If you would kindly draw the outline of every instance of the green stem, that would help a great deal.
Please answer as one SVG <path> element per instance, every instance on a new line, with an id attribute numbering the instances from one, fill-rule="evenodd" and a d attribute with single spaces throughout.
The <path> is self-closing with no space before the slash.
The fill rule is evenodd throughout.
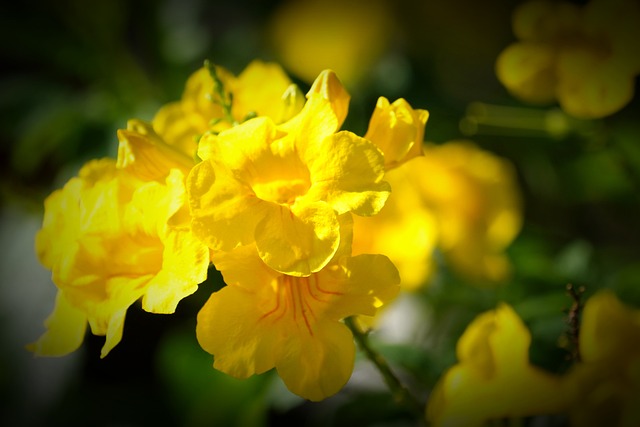
<path id="1" fill-rule="evenodd" d="M 367 333 L 362 332 L 354 322 L 354 318 L 350 317 L 345 319 L 345 323 L 352 332 L 359 347 L 378 370 L 381 374 L 385 382 L 389 388 L 395 401 L 403 405 L 417 414 L 421 420 L 424 420 L 425 415 L 423 406 L 402 384 L 392 371 L 384 358 L 370 347 Z"/>

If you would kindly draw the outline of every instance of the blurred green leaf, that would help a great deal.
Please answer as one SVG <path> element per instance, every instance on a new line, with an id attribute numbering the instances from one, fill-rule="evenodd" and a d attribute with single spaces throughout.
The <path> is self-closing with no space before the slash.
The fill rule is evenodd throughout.
<path id="1" fill-rule="evenodd" d="M 165 384 L 169 395 L 175 403 L 175 408 L 184 427 L 212 426 L 216 425 L 258 427 L 266 425 L 265 389 L 270 378 L 268 374 L 251 377 L 245 380 L 239 380 L 216 370 L 212 367 L 213 357 L 202 350 L 195 338 L 195 328 L 175 329 L 161 343 L 157 353 L 157 366 L 158 374 Z"/>

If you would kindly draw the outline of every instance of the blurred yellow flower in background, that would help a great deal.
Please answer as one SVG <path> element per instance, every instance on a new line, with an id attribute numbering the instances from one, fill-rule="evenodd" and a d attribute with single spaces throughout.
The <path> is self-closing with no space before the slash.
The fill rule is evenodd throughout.
<path id="1" fill-rule="evenodd" d="M 478 147 L 470 141 L 460 140 L 439 145 L 427 144 L 424 148 L 424 155 L 412 167 L 412 173 L 427 204 L 432 210 L 437 219 L 439 234 L 438 245 L 453 269 L 463 275 L 480 282 L 498 282 L 506 280 L 510 273 L 510 264 L 504 252 L 520 231 L 522 220 L 521 196 L 514 168 L 508 161 Z"/>
<path id="2" fill-rule="evenodd" d="M 632 308 L 621 303 L 614 293 L 603 289 L 587 300 L 583 311 L 579 337 L 579 347 L 581 359 L 566 376 L 573 397 L 573 401 L 569 411 L 572 427 L 590 427 L 601 426 L 632 427 L 640 424 L 640 408 L 637 404 L 640 400 L 640 310 Z"/>
<path id="3" fill-rule="evenodd" d="M 271 16 L 267 31 L 269 35 L 273 49 L 280 61 L 290 72 L 310 84 L 322 70 L 329 68 L 335 71 L 341 78 L 347 87 L 351 87 L 367 74 L 387 49 L 395 25 L 389 5 L 383 0 L 311 0 L 307 1 L 285 1 Z"/>
<path id="4" fill-rule="evenodd" d="M 509 305 L 502 303 L 494 310 L 480 314 L 467 328 L 457 343 L 456 351 L 458 363 L 446 372 L 436 385 L 429 399 L 427 410 L 427 418 L 434 426 L 461 427 L 483 426 L 489 420 L 544 414 L 558 413 L 565 408 L 567 397 L 563 390 L 561 378 L 550 374 L 530 363 L 529 354 L 531 335 L 517 314 Z"/>
<path id="5" fill-rule="evenodd" d="M 374 253 L 382 253 L 390 258 L 399 270 L 402 289 L 409 291 L 415 290 L 422 286 L 432 274 L 434 266 L 433 256 L 438 240 L 438 226 L 436 218 L 426 203 L 415 181 L 414 165 L 421 165 L 419 157 L 385 173 L 385 179 L 391 186 L 392 192 L 384 207 L 377 215 L 369 217 L 354 217 L 353 254 Z M 429 171 L 422 171 L 427 177 Z"/>
<path id="6" fill-rule="evenodd" d="M 278 64 L 253 60 L 237 78 L 223 67 L 214 66 L 219 82 L 214 81 L 209 68 L 203 67 L 192 74 L 187 81 L 181 100 L 166 104 L 156 114 L 153 120 L 153 128 L 168 144 L 178 147 L 193 157 L 197 149 L 196 138 L 209 131 L 218 132 L 231 127 L 235 121 L 239 123 L 251 116 L 268 116 L 277 123 L 284 122 L 300 111 L 304 102 L 304 97 Z M 226 117 L 224 109 L 221 103 L 225 101 L 218 98 L 218 91 L 224 91 L 232 98 L 230 117 Z"/>
<path id="7" fill-rule="evenodd" d="M 216 135 L 206 134 L 200 142 L 199 154 L 204 160 L 193 168 L 188 180 L 189 201 L 196 235 L 212 249 L 227 251 L 239 245 L 255 243 L 260 256 L 268 266 L 283 273 L 295 276 L 307 276 L 323 268 L 335 254 L 340 242 L 340 225 L 337 216 L 347 213 L 367 216 L 376 214 L 383 206 L 389 194 L 389 185 L 382 180 L 384 173 L 384 159 L 382 153 L 370 142 L 347 131 L 338 131 L 347 114 L 349 97 L 333 71 L 325 71 L 319 75 L 307 95 L 308 99 L 301 112 L 278 127 L 269 117 L 254 118 Z"/>
<path id="8" fill-rule="evenodd" d="M 433 270 L 433 253 L 436 248 L 442 251 L 450 268 L 469 279 L 475 284 L 487 285 L 502 282 L 510 275 L 510 264 L 504 252 L 520 231 L 522 220 L 522 207 L 517 179 L 511 164 L 468 141 L 451 141 L 440 145 L 424 144 L 424 155 L 417 157 L 386 173 L 384 178 L 391 184 L 392 194 L 379 215 L 367 218 L 354 218 L 354 253 L 385 253 L 400 270 L 403 289 L 414 290 L 427 282 Z"/>
<path id="9" fill-rule="evenodd" d="M 52 193 L 46 200 L 43 225 L 36 238 L 36 251 L 42 264 L 52 271 L 52 278 L 59 291 L 53 314 L 46 320 L 47 332 L 29 348 L 38 355 L 61 356 L 76 350 L 82 344 L 87 321 L 94 335 L 107 335 L 100 357 L 106 356 L 121 339 L 126 311 L 135 301 L 142 297 L 142 309 L 156 313 L 173 313 L 179 301 L 196 290 L 199 283 L 205 280 L 209 261 L 208 249 L 192 235 L 184 217 L 188 217 L 183 173 L 177 168 L 167 172 L 162 180 L 142 180 L 129 169 L 118 168 L 112 158 L 89 161 L 63 188 Z"/>
<path id="10" fill-rule="evenodd" d="M 297 277 L 279 273 L 266 266 L 258 256 L 254 245 L 238 247 L 229 252 L 217 252 L 212 257 L 215 267 L 221 271 L 227 286 L 218 292 L 213 293 L 198 315 L 196 332 L 200 345 L 214 356 L 214 368 L 238 378 L 245 378 L 275 368 L 289 390 L 300 396 L 313 401 L 323 400 L 339 391 L 350 378 L 354 366 L 355 348 L 352 332 L 339 320 L 356 315 L 373 316 L 381 305 L 391 300 L 397 294 L 399 279 L 397 271 L 388 258 L 382 255 L 368 255 L 350 256 L 350 224 L 345 224 L 342 230 L 341 246 L 332 261 L 321 270 L 306 277 Z M 340 220 L 350 222 L 349 216 L 343 216 Z"/>
<path id="11" fill-rule="evenodd" d="M 513 18 L 513 30 L 519 41 L 507 47 L 498 57 L 496 68 L 498 78 L 513 95 L 525 101 L 535 103 L 547 103 L 556 100 L 565 112 L 578 118 L 588 119 L 604 117 L 619 111 L 633 99 L 635 78 L 640 72 L 640 46 L 637 42 L 640 38 L 640 4 L 633 0 L 592 0 L 582 7 L 569 3 L 544 0 L 533 0 L 521 5 L 515 10 Z"/>

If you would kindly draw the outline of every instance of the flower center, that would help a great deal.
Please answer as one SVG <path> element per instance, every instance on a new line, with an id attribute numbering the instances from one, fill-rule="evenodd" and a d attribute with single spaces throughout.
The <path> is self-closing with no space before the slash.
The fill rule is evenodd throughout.
<path id="1" fill-rule="evenodd" d="M 310 187 L 309 179 L 299 178 L 291 178 L 289 179 L 281 179 L 258 183 L 254 183 L 252 187 L 257 197 L 263 200 L 277 203 L 290 205 L 294 203 L 297 197 L 304 195 Z"/>

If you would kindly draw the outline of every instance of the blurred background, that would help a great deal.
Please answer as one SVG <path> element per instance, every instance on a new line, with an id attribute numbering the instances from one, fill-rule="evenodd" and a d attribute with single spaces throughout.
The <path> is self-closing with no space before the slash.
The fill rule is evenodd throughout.
<path id="1" fill-rule="evenodd" d="M 343 391 L 321 403 L 311 404 L 291 395 L 272 372 L 240 382 L 211 369 L 212 358 L 195 341 L 195 315 L 210 293 L 223 285 L 214 269 L 197 293 L 181 302 L 174 316 L 151 315 L 134 306 L 129 310 L 123 340 L 104 361 L 98 358 L 104 338 L 88 335 L 80 351 L 61 359 L 36 359 L 23 348 L 43 333 L 42 323 L 53 307 L 55 289 L 48 272 L 37 263 L 32 240 L 41 224 L 44 198 L 74 175 L 87 159 L 116 155 L 116 129 L 124 128 L 129 117 L 150 120 L 161 105 L 180 98 L 187 77 L 209 59 L 237 74 L 254 58 L 279 62 L 304 92 L 321 69 L 334 68 L 352 96 L 346 128 L 363 135 L 378 97 L 405 98 L 414 107 L 430 111 L 424 139 L 435 144 L 464 139 L 512 163 L 522 198 L 523 228 L 506 250 L 513 268 L 509 279 L 495 286 L 476 285 L 444 264 L 426 287 L 398 301 L 398 309 L 389 311 L 379 331 L 371 335 L 372 345 L 382 353 L 415 394 L 425 399 L 436 380 L 455 360 L 455 342 L 472 318 L 503 300 L 511 303 L 533 333 L 531 361 L 556 373 L 568 366 L 561 338 L 566 331 L 565 312 L 572 303 L 565 290 L 568 283 L 586 287 L 586 296 L 603 287 L 614 289 L 623 302 L 640 307 L 640 148 L 639 97 L 611 117 L 589 121 L 568 118 L 553 104 L 532 107 L 512 97 L 496 78 L 495 59 L 515 39 L 511 25 L 512 10 L 519 2 L 512 0 L 285 1 L 125 0 L 28 0 L 4 3 L 0 15 L 0 245 L 0 328 L 3 350 L 0 354 L 0 422 L 4 425 L 116 426 L 309 425 L 418 425 L 411 414 L 396 406 L 375 370 L 359 355 L 353 378 Z"/>

